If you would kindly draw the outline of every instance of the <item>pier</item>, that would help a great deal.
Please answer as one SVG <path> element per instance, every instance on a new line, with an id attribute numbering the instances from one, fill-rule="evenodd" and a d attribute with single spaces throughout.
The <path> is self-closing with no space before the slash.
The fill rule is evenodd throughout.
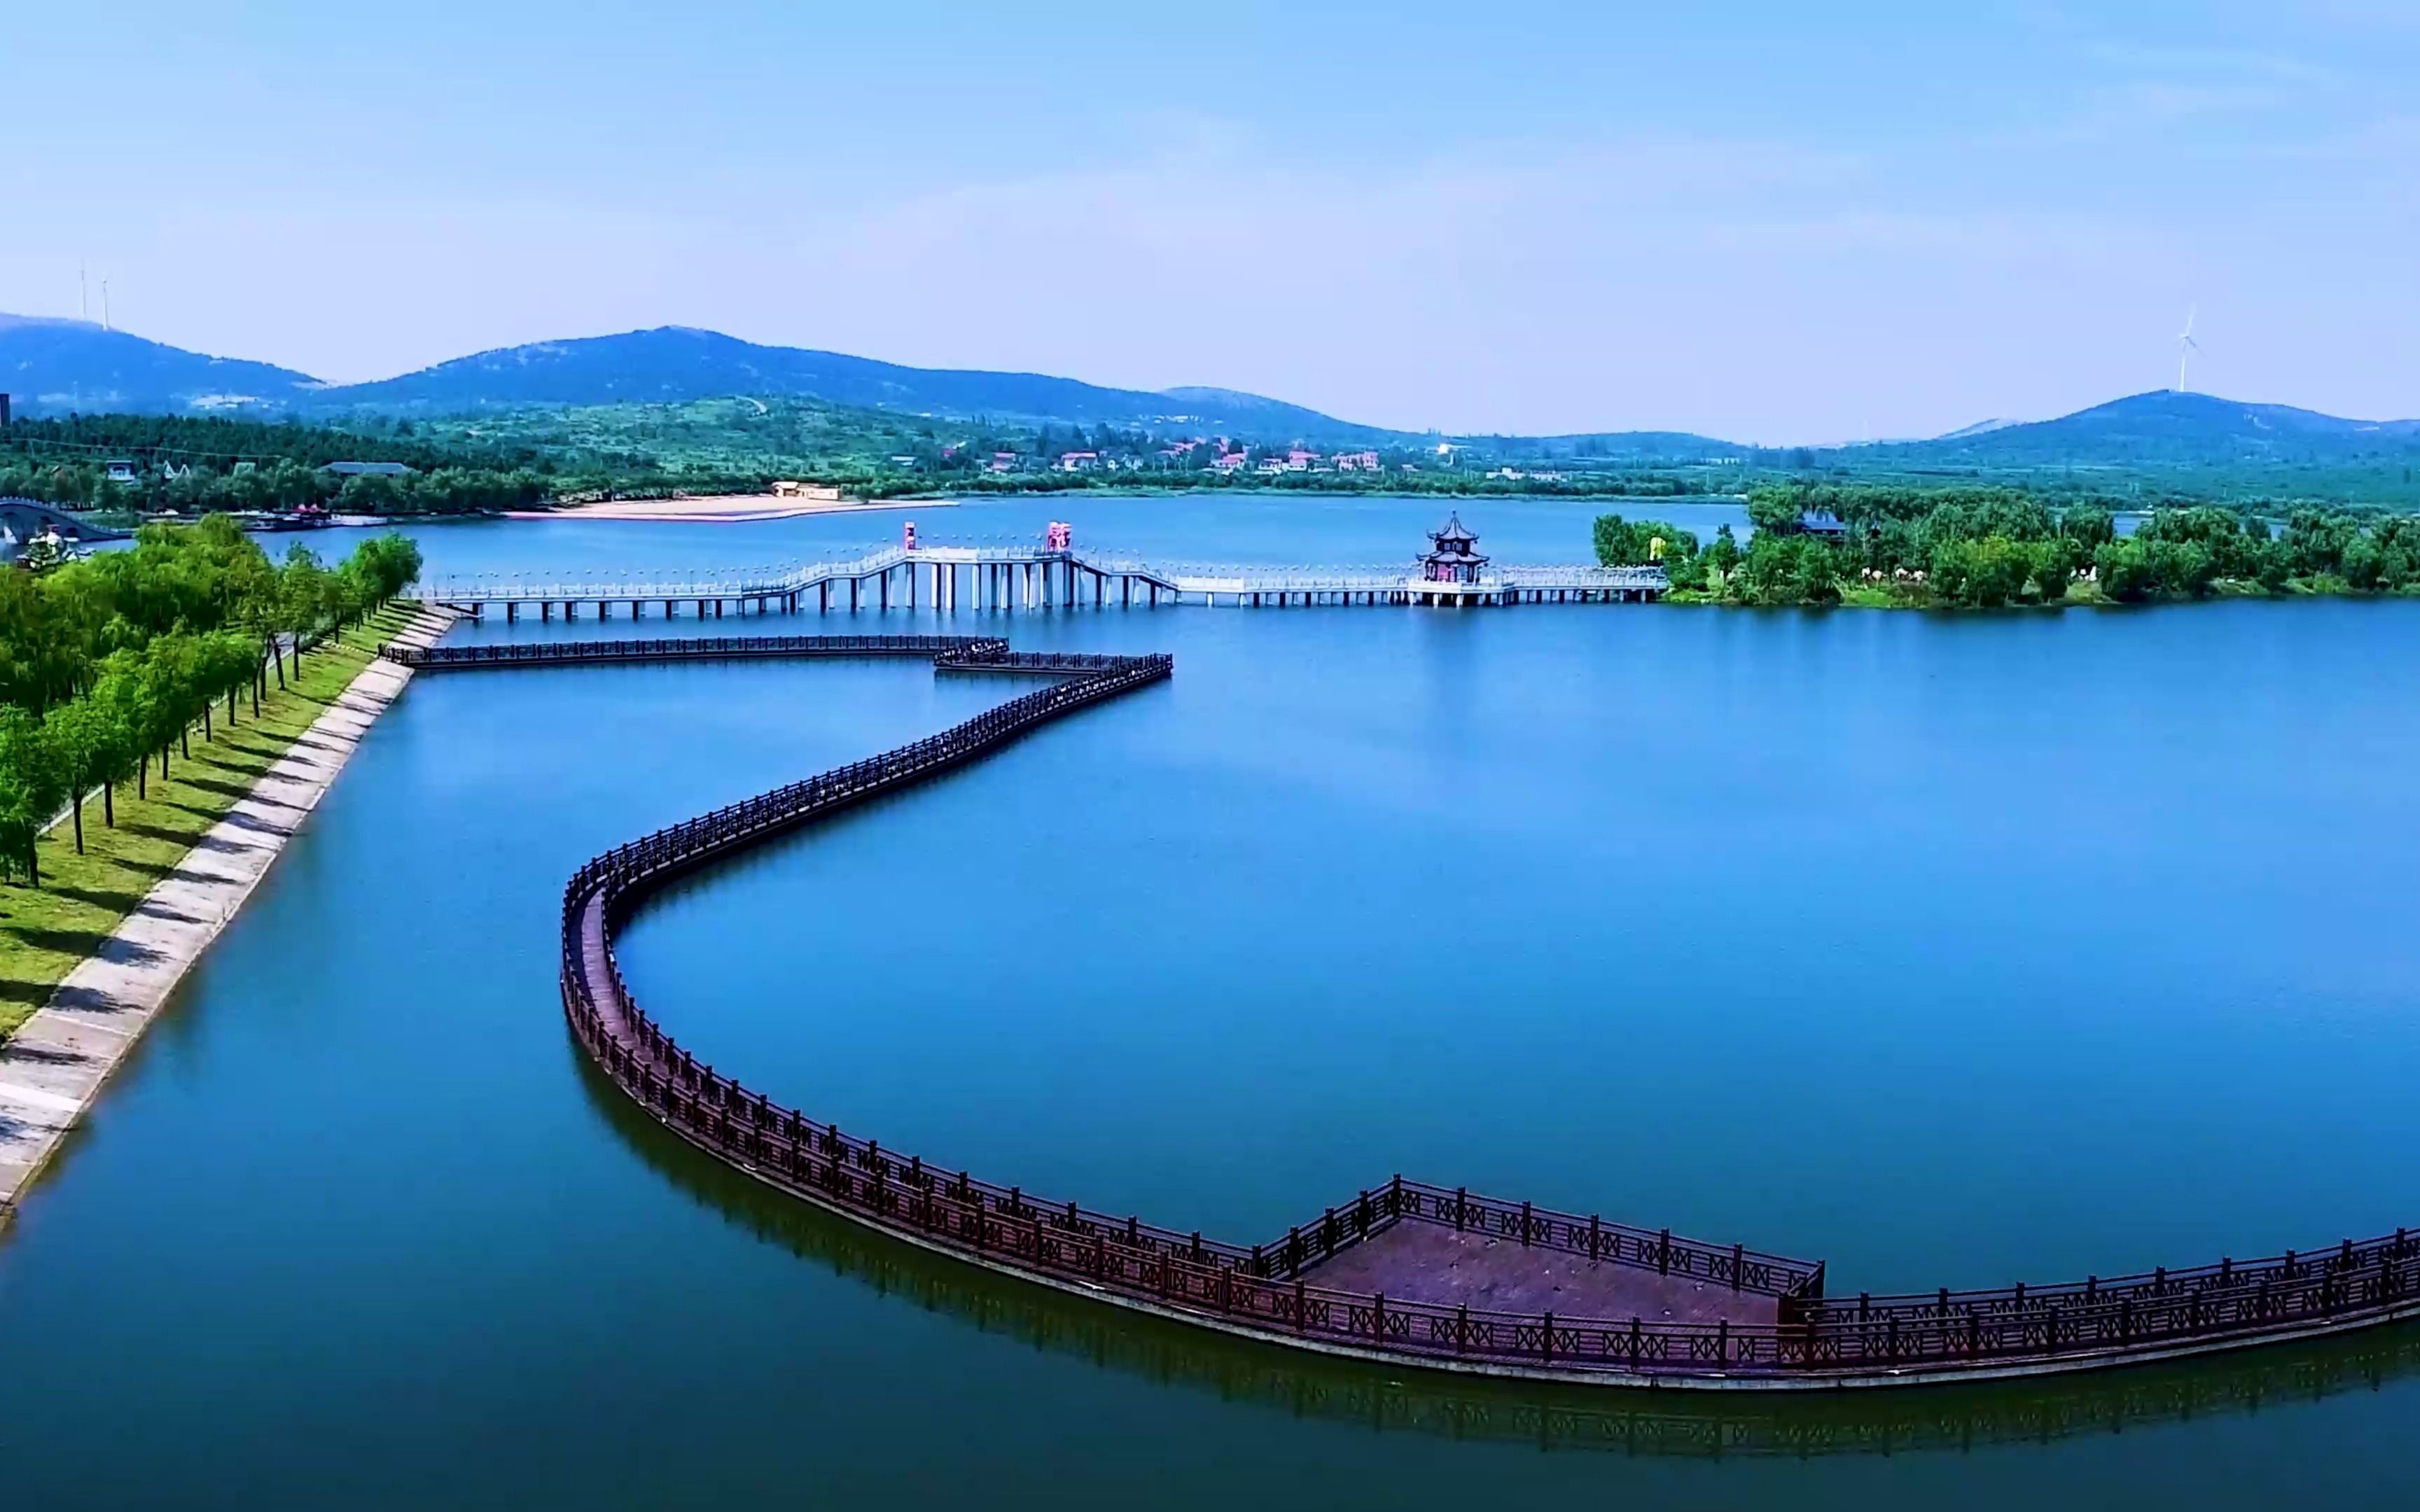
<path id="1" fill-rule="evenodd" d="M 563 619 L 721 618 L 770 613 L 829 613 L 924 607 L 951 612 L 1021 612 L 1184 604 L 1255 608 L 1348 606 L 1504 607 L 1516 605 L 1645 603 L 1660 598 L 1669 586 L 1662 566 L 1497 565 L 1488 562 L 1447 577 L 1426 560 L 1401 566 L 1287 566 L 1156 563 L 1117 551 L 1078 550 L 1066 528 L 1055 525 L 1045 542 L 951 544 L 918 538 L 911 521 L 898 545 L 849 558 L 699 576 L 645 580 L 585 580 L 483 575 L 433 579 L 415 590 L 423 600 L 481 618 L 493 609 L 510 623 L 533 612 L 543 622 Z"/>
<path id="2" fill-rule="evenodd" d="M 2420 1240 L 2407 1230 L 2267 1256 L 2077 1281 L 1886 1295 L 1834 1291 L 1823 1264 L 1393 1176 L 1253 1243 L 1216 1238 L 1005 1184 L 816 1119 L 702 1062 L 635 999 L 614 956 L 614 932 L 667 883 L 731 855 L 970 764 L 1047 724 L 1169 679 L 1170 656 L 1018 654 L 999 637 L 714 637 L 691 650 L 667 640 L 394 651 L 393 658 L 430 670 L 704 659 L 715 656 L 886 656 L 928 658 L 937 671 L 1052 678 L 947 731 L 652 833 L 596 857 L 574 872 L 562 896 L 560 977 L 563 1010 L 586 1056 L 651 1119 L 759 1181 L 904 1242 L 1078 1296 L 1287 1348 L 1425 1369 L 1604 1384 L 1735 1390 L 1819 1390 L 1910 1385 L 2100 1369 L 2369 1328 L 2420 1314 Z"/>

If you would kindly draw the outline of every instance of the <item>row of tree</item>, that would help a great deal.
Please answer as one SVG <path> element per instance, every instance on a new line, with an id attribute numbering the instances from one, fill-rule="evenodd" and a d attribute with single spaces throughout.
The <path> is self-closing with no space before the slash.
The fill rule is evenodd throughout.
<path id="1" fill-rule="evenodd" d="M 111 481 L 102 463 L 89 460 L 42 461 L 22 459 L 0 467 L 0 497 L 30 498 L 64 508 L 131 512 L 172 511 L 194 516 L 222 512 L 288 513 L 309 504 L 335 512 L 385 516 L 477 513 L 535 506 L 551 498 L 555 481 L 532 471 L 452 468 L 398 476 L 343 476 L 289 460 L 222 469 L 204 463 L 177 466 L 173 471 L 147 471 L 132 484 Z"/>
<path id="2" fill-rule="evenodd" d="M 222 516 L 191 527 L 146 526 L 132 549 L 100 553 L 44 574 L 0 571 L 0 867 L 39 883 L 34 840 L 63 803 L 72 807 L 76 848 L 83 850 L 83 802 L 97 785 L 106 824 L 115 825 L 115 788 L 132 779 L 145 794 L 151 759 L 169 776 L 171 750 L 184 752 L 195 722 L 209 740 L 219 704 L 232 724 L 246 694 L 256 717 L 272 671 L 281 687 L 317 636 L 356 622 L 417 579 L 422 560 L 416 545 L 396 534 L 366 541 L 334 569 L 298 544 L 278 565 Z"/>
<path id="3" fill-rule="evenodd" d="M 1771 605 L 1836 604 L 1848 593 L 1880 595 L 1893 602 L 1968 608 L 2061 602 L 2078 594 L 2123 602 L 2201 597 L 2225 588 L 2244 592 L 2420 592 L 2420 516 L 2368 517 L 2304 508 L 2281 521 L 2214 505 L 2153 510 L 2123 535 L 2104 501 L 2055 507 L 2017 490 L 1977 487 L 1936 489 L 1790 485 L 1758 489 L 1747 502 L 1754 533 L 1744 548 L 1726 525 L 1710 547 L 1668 523 L 1603 517 L 1596 526 L 1597 555 L 1608 564 L 1661 561 L 1677 587 L 1730 602 Z"/>

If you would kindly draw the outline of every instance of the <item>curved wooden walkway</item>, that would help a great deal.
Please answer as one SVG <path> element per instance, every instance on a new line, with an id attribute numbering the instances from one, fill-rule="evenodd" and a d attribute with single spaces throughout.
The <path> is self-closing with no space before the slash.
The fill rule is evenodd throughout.
<path id="1" fill-rule="evenodd" d="M 1604 1383 L 1761 1390 L 1902 1385 L 2092 1369 L 2345 1332 L 2420 1313 L 2420 1242 L 2405 1233 L 2266 1257 L 2049 1285 L 1887 1296 L 1827 1297 L 1823 1265 L 1392 1178 L 1259 1244 L 1223 1242 L 998 1184 L 815 1120 L 698 1062 L 635 1001 L 613 956 L 613 931 L 669 880 L 857 804 L 943 775 L 1053 721 L 1169 678 L 1171 657 L 1020 655 L 985 638 L 718 638 L 710 650 L 664 641 L 586 642 L 574 649 L 474 647 L 414 664 L 500 667 L 756 655 L 928 655 L 937 668 L 1059 678 L 943 733 L 650 834 L 592 859 L 572 876 L 563 897 L 561 983 L 565 1011 L 582 1046 L 615 1085 L 668 1130 L 762 1181 L 907 1242 L 1079 1295 L 1292 1348 L 1448 1370 Z"/>

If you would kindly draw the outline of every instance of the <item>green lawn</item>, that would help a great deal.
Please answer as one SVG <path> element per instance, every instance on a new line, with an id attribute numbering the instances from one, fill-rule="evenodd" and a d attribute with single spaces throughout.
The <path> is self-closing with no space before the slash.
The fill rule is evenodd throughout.
<path id="1" fill-rule="evenodd" d="M 392 607 L 305 655 L 301 677 L 278 690 L 274 677 L 257 720 L 251 716 L 249 699 L 239 700 L 240 722 L 230 729 L 218 706 L 214 739 L 205 743 L 195 729 L 190 761 L 172 757 L 170 780 L 159 781 L 155 758 L 145 799 L 128 783 L 116 799 L 116 828 L 104 827 L 98 800 L 85 803 L 85 854 L 75 853 L 72 823 L 61 824 L 38 842 L 41 886 L 0 885 L 0 1039 L 4 1039 L 46 1001 L 59 981 L 104 941 L 142 899 L 343 691 L 386 640 L 413 622 L 417 610 Z"/>

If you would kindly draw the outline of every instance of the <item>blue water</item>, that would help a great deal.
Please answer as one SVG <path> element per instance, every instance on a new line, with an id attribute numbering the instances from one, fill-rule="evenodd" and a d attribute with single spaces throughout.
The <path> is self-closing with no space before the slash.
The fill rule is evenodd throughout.
<path id="1" fill-rule="evenodd" d="M 1480 610 L 1159 609 L 958 619 L 1032 647 L 1173 651 L 1175 681 L 1052 728 L 982 765 L 694 879 L 635 921 L 623 954 L 635 989 L 708 1058 L 845 1127 L 993 1178 L 1250 1242 L 1394 1171 L 1827 1260 L 1835 1292 L 2048 1279 L 2319 1243 L 2420 1221 L 2405 1090 L 2420 1064 L 2412 848 L 2420 604 L 2326 602 L 1976 618 L 1604 607 Z M 0 1245 L 0 1459 L 23 1505 L 1002 1504 L 1615 1502 L 1816 1505 L 2381 1504 L 2411 1500 L 2412 1331 L 2106 1381 L 1874 1401 L 1731 1404 L 1391 1380 L 1208 1342 L 916 1257 L 755 1191 L 633 1118 L 581 1067 L 553 1002 L 553 916 L 563 877 L 586 855 L 649 827 L 937 729 L 1009 691 L 908 663 L 752 664 L 426 676 L 397 703 Z M 589 549 L 606 565 L 880 518 L 769 527 L 429 527 L 433 570 L 549 570 Z M 1269 522 L 1211 512 L 1171 552 L 1270 561 L 1361 560 L 1425 505 L 1401 518 Z M 465 628 L 465 638 L 607 633 L 587 623 Z M 1489 549 L 1519 533 L 1468 509 Z M 850 627 L 932 627 L 904 611 Z"/>
<path id="2" fill-rule="evenodd" d="M 1575 563 L 1591 561 L 1590 523 L 1600 512 L 1670 520 L 1708 540 L 1726 522 L 1744 537 L 1748 530 L 1745 507 L 1738 500 L 1596 500 L 1513 499 L 1455 501 L 1381 497 L 1313 500 L 1283 495 L 1122 497 L 1082 494 L 942 502 L 746 524 L 676 524 L 571 518 L 408 527 L 431 556 L 431 573 L 556 572 L 574 581 L 605 573 L 659 574 L 823 560 L 897 544 L 908 521 L 929 542 L 1012 541 L 1039 544 L 1047 522 L 1069 521 L 1078 549 L 1134 555 L 1159 562 L 1213 561 L 1268 564 L 1363 565 L 1405 563 L 1429 545 L 1425 534 L 1456 510 L 1483 535 L 1482 549 L 1508 564 Z M 358 532 L 339 529 L 298 537 L 325 556 L 341 556 Z"/>

